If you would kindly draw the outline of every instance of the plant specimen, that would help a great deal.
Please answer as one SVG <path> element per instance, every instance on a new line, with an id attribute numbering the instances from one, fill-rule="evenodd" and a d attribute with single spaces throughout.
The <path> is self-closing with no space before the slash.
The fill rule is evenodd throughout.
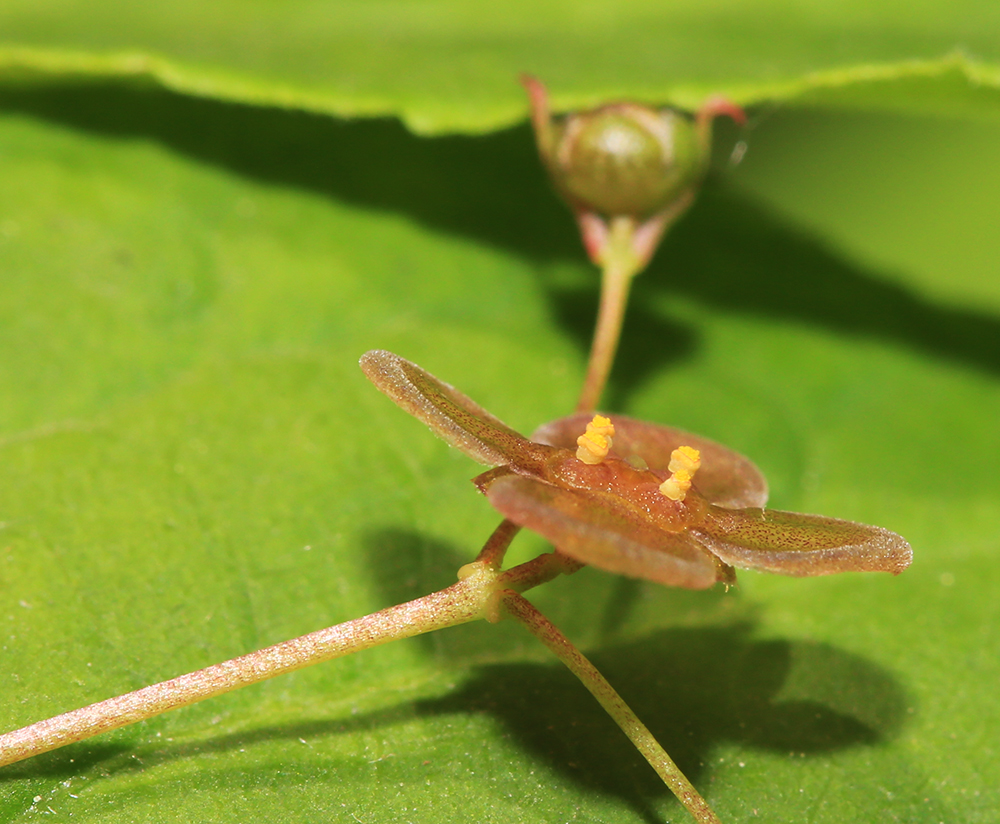
<path id="1" fill-rule="evenodd" d="M 598 699 L 699 822 L 719 820 L 627 705 L 578 650 L 520 594 L 584 564 L 676 586 L 698 589 L 735 581 L 733 565 L 796 575 L 818 575 L 849 570 L 901 572 L 910 562 L 911 548 L 902 538 L 884 529 L 828 518 L 762 509 L 767 492 L 764 479 L 751 461 L 712 441 L 671 428 L 623 417 L 572 415 L 542 427 L 532 441 L 518 434 L 459 392 L 408 361 L 385 351 L 372 351 L 360 360 L 366 375 L 395 402 L 475 460 L 495 467 L 474 479 L 477 486 L 505 518 L 474 561 L 459 570 L 459 582 L 440 592 L 31 725 L 0 737 L 0 766 L 277 675 L 394 640 L 482 618 L 495 622 L 505 615 L 516 617 L 560 657 Z M 521 525 L 537 531 L 555 544 L 558 550 L 504 571 L 501 564 L 507 548 Z"/>
<path id="2" fill-rule="evenodd" d="M 612 572 L 694 590 L 735 582 L 734 566 L 806 577 L 851 570 L 901 572 L 912 559 L 909 544 L 888 530 L 835 519 L 764 509 L 768 486 L 758 469 L 746 458 L 710 440 L 661 425 L 618 416 L 592 415 L 610 369 L 631 277 L 647 263 L 668 223 L 688 205 L 706 164 L 710 119 L 721 111 L 733 113 L 726 103 L 713 102 L 693 121 L 631 104 L 615 104 L 553 124 L 548 116 L 544 91 L 538 82 L 527 78 L 541 154 L 578 218 L 588 252 L 604 269 L 605 286 L 600 319 L 578 412 L 541 427 L 528 439 L 511 429 L 460 392 L 409 361 L 383 350 L 363 355 L 361 368 L 379 389 L 455 447 L 492 468 L 475 478 L 476 486 L 504 518 L 474 561 L 459 569 L 459 581 L 439 592 L 0 735 L 0 766 L 278 675 L 391 641 L 479 619 L 495 622 L 512 616 L 530 630 L 578 676 L 699 823 L 719 822 L 717 817 L 638 718 L 592 664 L 523 595 L 527 590 L 588 564 Z M 521 526 L 537 532 L 552 542 L 557 550 L 508 569 L 502 567 L 507 549 Z M 635 155 L 629 145 L 647 146 Z"/>

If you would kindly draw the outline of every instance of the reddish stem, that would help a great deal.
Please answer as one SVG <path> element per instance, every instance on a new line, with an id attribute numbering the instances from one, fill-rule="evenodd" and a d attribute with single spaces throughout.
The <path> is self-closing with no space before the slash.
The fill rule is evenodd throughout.
<path id="1" fill-rule="evenodd" d="M 515 592 L 508 592 L 503 595 L 502 602 L 505 611 L 524 625 L 574 673 L 612 718 L 699 824 L 721 824 L 717 816 L 634 712 L 594 666 L 554 625 L 527 600 Z"/>
<path id="2" fill-rule="evenodd" d="M 467 578 L 439 592 L 218 664 L 44 720 L 0 736 L 0 767 L 9 764 L 279 675 L 388 642 L 467 622 L 482 617 L 488 593 Z"/>
<path id="3" fill-rule="evenodd" d="M 632 248 L 632 242 L 636 227 L 633 218 L 619 217 L 612 220 L 604 248 L 600 250 L 600 262 L 603 268 L 600 305 L 584 383 L 576 408 L 576 412 L 591 412 L 596 408 L 604 389 L 616 353 L 632 279 L 642 266 Z"/>

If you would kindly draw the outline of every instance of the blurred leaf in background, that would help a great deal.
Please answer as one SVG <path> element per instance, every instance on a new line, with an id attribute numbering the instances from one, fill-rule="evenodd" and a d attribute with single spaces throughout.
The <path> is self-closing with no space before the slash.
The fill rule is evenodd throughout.
<path id="1" fill-rule="evenodd" d="M 536 158 L 516 73 L 529 70 L 547 81 L 558 109 L 624 97 L 693 107 L 714 91 L 753 106 L 751 128 L 717 134 L 717 173 L 637 282 L 607 407 L 704 433 L 752 457 L 770 477 L 773 506 L 877 523 L 908 537 L 917 560 L 901 578 L 853 575 L 803 581 L 743 573 L 738 592 L 684 593 L 588 570 L 538 591 L 536 603 L 587 650 L 726 821 L 992 821 L 1000 804 L 996 705 L 1000 407 L 1000 170 L 994 158 L 1000 135 L 1000 8 L 993 3 L 677 4 L 397 2 L 89 4 L 7 0 L 0 9 L 0 718 L 4 730 L 438 589 L 480 548 L 496 518 L 467 482 L 477 469 L 375 393 L 355 365 L 363 350 L 382 346 L 417 361 L 523 431 L 569 411 L 581 380 L 598 282 Z M 320 666 L 8 768 L 0 779 L 0 820 L 21 822 L 51 811 L 83 821 L 671 821 L 683 812 L 585 692 L 515 625 L 465 627 Z M 517 540 L 523 557 L 545 548 L 528 534 Z M 740 166 L 726 160 L 738 140 L 747 148 Z"/>

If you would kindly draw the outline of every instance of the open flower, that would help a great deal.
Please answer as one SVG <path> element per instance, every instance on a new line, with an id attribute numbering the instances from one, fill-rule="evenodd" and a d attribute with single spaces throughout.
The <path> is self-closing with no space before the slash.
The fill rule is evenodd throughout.
<path id="1" fill-rule="evenodd" d="M 906 540 L 885 529 L 837 519 L 766 509 L 767 484 L 759 470 L 746 458 L 713 441 L 669 427 L 619 416 L 604 418 L 584 413 L 562 418 L 540 428 L 529 441 L 466 397 L 414 364 L 391 353 L 377 350 L 363 355 L 361 368 L 382 392 L 468 456 L 493 468 L 473 480 L 502 516 L 549 539 L 560 553 L 597 568 L 693 590 L 734 581 L 733 566 L 799 576 L 821 575 L 845 571 L 885 571 L 897 574 L 908 566 L 913 555 Z"/>

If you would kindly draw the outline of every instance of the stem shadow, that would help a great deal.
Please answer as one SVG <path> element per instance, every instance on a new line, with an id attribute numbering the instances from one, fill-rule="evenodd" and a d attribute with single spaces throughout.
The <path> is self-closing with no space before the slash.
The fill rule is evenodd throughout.
<path id="1" fill-rule="evenodd" d="M 905 720 L 907 699 L 896 678 L 875 663 L 828 645 L 796 641 L 753 641 L 749 623 L 733 627 L 664 630 L 638 641 L 588 652 L 589 657 L 638 714 L 691 781 L 697 784 L 705 775 L 714 748 L 722 742 L 802 756 L 876 744 L 896 736 Z M 507 664 L 483 667 L 458 693 L 421 705 L 421 712 L 487 712 L 496 716 L 522 747 L 553 765 L 570 780 L 632 801 L 652 799 L 668 791 L 577 680 L 561 667 L 537 664 Z"/>

